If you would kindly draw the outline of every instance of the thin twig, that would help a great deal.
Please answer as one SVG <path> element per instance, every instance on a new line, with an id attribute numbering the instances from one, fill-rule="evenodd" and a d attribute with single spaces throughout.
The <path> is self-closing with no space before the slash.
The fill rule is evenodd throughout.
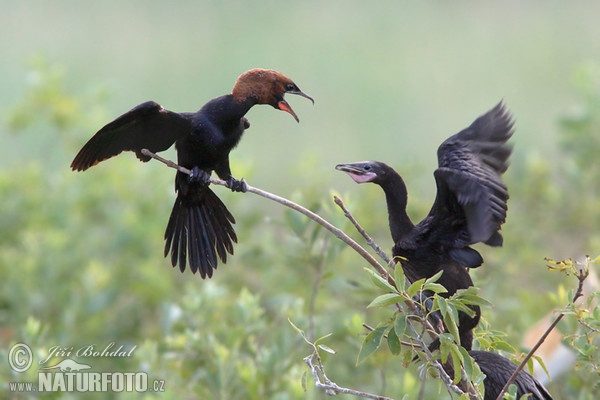
<path id="1" fill-rule="evenodd" d="M 355 241 L 338 228 L 317 214 L 300 205 L 289 200 L 266 191 L 247 185 L 247 191 L 279 203 L 303 214 L 319 224 L 331 232 L 334 236 L 343 241 L 360 255 L 385 279 L 393 286 L 396 287 L 396 283 L 394 279 L 378 261 L 367 251 Z M 191 175 L 192 173 L 189 169 L 182 167 L 171 161 L 163 158 L 151 152 L 147 149 L 141 149 L 142 154 L 157 160 L 172 168 L 176 169 L 185 174 Z M 228 186 L 224 181 L 210 177 L 210 183 L 222 186 Z"/>
<path id="2" fill-rule="evenodd" d="M 393 400 L 391 398 L 355 390 L 338 386 L 336 383 L 329 380 L 325 373 L 324 368 L 317 357 L 318 366 L 313 363 L 314 353 L 304 358 L 304 360 L 311 370 L 316 387 L 324 390 L 328 395 L 346 394 L 358 397 L 376 400 Z"/>
<path id="3" fill-rule="evenodd" d="M 410 319 L 407 319 L 407 325 L 410 329 L 413 336 L 419 343 L 419 345 L 423 350 L 428 361 L 433 367 L 437 369 L 440 376 L 440 378 L 446 387 L 449 393 L 453 392 L 459 395 L 461 395 L 465 393 L 461 388 L 454 384 L 453 385 L 452 379 L 445 370 L 442 364 L 438 360 L 434 360 L 433 355 L 423 340 L 422 337 L 416 330 Z M 472 388 L 472 386 L 469 381 L 469 388 Z"/>
<path id="4" fill-rule="evenodd" d="M 361 226 L 345 206 L 341 198 L 334 196 L 334 200 L 335 204 L 339 206 L 342 210 L 344 212 L 344 216 L 350 220 L 357 230 L 365 239 L 368 245 L 373 248 L 379 257 L 386 262 L 386 264 L 390 265 L 391 259 Z"/>
<path id="5" fill-rule="evenodd" d="M 504 394 L 508 389 L 511 384 L 516 380 L 518 373 L 522 370 L 529 360 L 538 349 L 544 342 L 554 328 L 555 328 L 565 315 L 564 313 L 560 313 L 528 353 L 518 366 L 504 386 L 495 400 L 502 400 Z M 572 302 L 573 303 L 583 295 L 583 288 L 584 282 L 587 276 L 582 276 L 578 276 L 579 281 L 577 290 L 573 297 Z"/>

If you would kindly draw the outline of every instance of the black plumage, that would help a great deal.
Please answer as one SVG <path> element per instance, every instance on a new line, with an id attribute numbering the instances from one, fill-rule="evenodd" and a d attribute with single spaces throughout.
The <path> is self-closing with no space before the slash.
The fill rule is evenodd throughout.
<path id="1" fill-rule="evenodd" d="M 484 382 L 485 393 L 484 400 L 495 400 L 506 383 L 517 368 L 517 365 L 512 362 L 508 359 L 498 354 L 486 351 L 470 351 L 469 353 L 474 360 L 479 366 L 481 370 L 486 376 Z M 517 386 L 517 399 L 529 393 L 529 400 L 552 400 L 552 397 L 544 386 L 528 372 L 521 370 L 513 383 Z"/>
<path id="2" fill-rule="evenodd" d="M 407 278 L 411 282 L 431 277 L 440 271 L 444 271 L 439 281 L 447 290 L 446 296 L 451 296 L 459 290 L 474 285 L 466 268 L 474 268 L 482 265 L 483 259 L 470 245 L 480 242 L 493 246 L 502 246 L 502 237 L 499 231 L 506 219 L 508 192 L 500 176 L 507 170 L 511 147 L 506 143 L 513 133 L 513 124 L 510 114 L 500 102 L 496 107 L 475 120 L 469 127 L 447 139 L 438 148 L 438 167 L 434 173 L 437 186 L 436 199 L 428 215 L 416 226 L 406 212 L 407 200 L 407 190 L 404 181 L 396 171 L 382 162 L 370 161 L 336 165 L 336 169 L 346 172 L 358 183 L 372 182 L 379 185 L 384 191 L 386 198 L 390 231 L 394 244 L 392 253 L 400 262 Z M 472 335 L 470 331 L 477 325 L 480 315 L 479 307 L 471 306 L 477 315 L 472 318 L 461 312 L 459 316 L 460 343 L 467 349 L 471 348 Z"/>
<path id="3" fill-rule="evenodd" d="M 298 121 L 298 117 L 284 98 L 285 93 L 296 94 L 313 100 L 301 91 L 293 81 L 282 74 L 273 70 L 253 69 L 241 75 L 237 80 L 231 93 L 214 99 L 205 104 L 199 111 L 180 113 L 169 111 L 153 101 L 142 103 L 103 127 L 84 145 L 71 164 L 73 170 L 82 171 L 124 151 L 133 151 L 140 160 L 145 162 L 151 159 L 140 152 L 145 148 L 155 153 L 166 150 L 174 144 L 177 150 L 178 164 L 193 171 L 193 177 L 177 172 L 175 183 L 177 195 L 165 233 L 165 257 L 171 252 L 171 263 L 184 271 L 188 262 L 193 273 L 199 272 L 202 278 L 211 277 L 219 258 L 224 264 L 228 253 L 233 255 L 233 244 L 237 239 L 233 226 L 235 219 L 220 200 L 208 186 L 208 178 L 213 170 L 234 191 L 246 191 L 245 181 L 236 179 L 232 176 L 229 163 L 229 153 L 239 142 L 245 129 L 250 127 L 245 115 L 255 104 L 267 104 L 289 113 Z"/>

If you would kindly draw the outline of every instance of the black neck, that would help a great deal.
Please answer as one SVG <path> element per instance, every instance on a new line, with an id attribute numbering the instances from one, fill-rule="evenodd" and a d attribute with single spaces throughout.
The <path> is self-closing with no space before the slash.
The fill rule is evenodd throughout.
<path id="1" fill-rule="evenodd" d="M 212 117 L 217 124 L 232 121 L 238 121 L 258 102 L 253 98 L 248 98 L 243 101 L 238 101 L 230 94 L 228 94 L 214 99 L 205 104 L 200 111 L 201 111 Z"/>
<path id="2" fill-rule="evenodd" d="M 406 211 L 407 203 L 407 191 L 406 186 L 402 178 L 394 170 L 393 173 L 389 173 L 385 181 L 379 184 L 385 192 L 388 212 L 389 225 L 393 241 L 396 243 L 408 234 L 415 226 L 410 219 Z"/>

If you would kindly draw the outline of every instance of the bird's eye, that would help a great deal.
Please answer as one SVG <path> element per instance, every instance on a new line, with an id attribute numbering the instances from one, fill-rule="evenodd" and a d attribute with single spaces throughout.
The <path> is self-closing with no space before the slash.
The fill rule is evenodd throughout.
<path id="1" fill-rule="evenodd" d="M 296 86 L 293 84 L 292 83 L 288 83 L 287 85 L 286 83 L 285 89 L 286 87 L 286 91 L 292 91 L 297 90 Z"/>
<path id="2" fill-rule="evenodd" d="M 362 168 L 366 171 L 370 171 L 371 170 L 371 166 L 370 165 L 366 165 Z"/>

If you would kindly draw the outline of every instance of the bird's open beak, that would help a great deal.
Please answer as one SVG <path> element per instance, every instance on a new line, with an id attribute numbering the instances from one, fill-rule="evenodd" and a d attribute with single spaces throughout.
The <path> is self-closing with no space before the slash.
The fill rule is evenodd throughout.
<path id="1" fill-rule="evenodd" d="M 370 182 L 377 176 L 373 172 L 365 171 L 363 167 L 365 163 L 360 162 L 358 163 L 340 164 L 336 165 L 335 169 L 341 171 L 345 172 L 357 183 L 363 183 Z"/>
<path id="2" fill-rule="evenodd" d="M 293 116 L 297 122 L 299 122 L 299 118 L 298 117 L 289 104 L 286 100 L 283 99 L 278 102 L 278 108 L 283 111 L 287 112 Z M 299 90 L 295 90 L 293 91 L 289 91 L 285 92 L 288 93 L 298 95 L 304 97 L 308 99 L 314 104 L 314 100 L 309 96 Z"/>

